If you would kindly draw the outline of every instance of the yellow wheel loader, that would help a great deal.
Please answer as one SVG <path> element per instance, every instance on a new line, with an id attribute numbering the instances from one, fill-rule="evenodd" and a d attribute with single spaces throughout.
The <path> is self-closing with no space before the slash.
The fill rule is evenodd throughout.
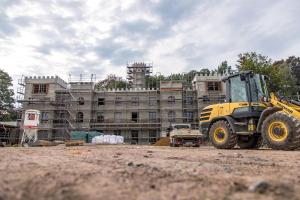
<path id="1" fill-rule="evenodd" d="M 286 150 L 292 150 L 300 147 L 300 102 L 291 100 L 278 98 L 272 93 L 269 95 L 266 84 L 267 77 L 259 74 L 255 74 L 251 71 L 245 71 L 229 76 L 222 80 L 226 83 L 226 98 L 225 103 L 222 103 L 208 106 L 202 110 L 200 117 L 200 128 L 203 134 L 207 136 L 215 147 L 221 149 L 229 149 L 233 148 L 237 145 L 242 149 L 258 149 L 264 141 L 271 149 Z"/>

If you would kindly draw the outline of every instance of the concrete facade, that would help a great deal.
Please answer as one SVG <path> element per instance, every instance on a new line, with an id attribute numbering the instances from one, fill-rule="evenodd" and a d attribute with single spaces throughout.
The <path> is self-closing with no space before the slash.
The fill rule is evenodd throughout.
<path id="1" fill-rule="evenodd" d="M 54 137 L 55 131 L 51 129 L 53 129 L 53 121 L 54 117 L 55 109 L 52 102 L 55 102 L 56 94 L 55 96 L 57 90 L 67 90 L 67 83 L 57 76 L 40 76 L 36 77 L 25 77 L 25 87 L 24 100 L 22 100 L 22 105 L 23 111 L 30 109 L 35 109 L 41 111 L 41 117 L 40 129 L 38 132 L 40 138 L 45 139 L 52 139 Z M 24 112 L 22 112 L 22 122 L 24 118 Z"/>
<path id="2" fill-rule="evenodd" d="M 192 81 L 193 89 L 197 94 L 197 109 L 200 111 L 205 107 L 211 104 L 224 102 L 225 98 L 226 90 L 226 84 L 221 80 L 226 76 L 217 74 L 215 75 L 196 74 Z"/>

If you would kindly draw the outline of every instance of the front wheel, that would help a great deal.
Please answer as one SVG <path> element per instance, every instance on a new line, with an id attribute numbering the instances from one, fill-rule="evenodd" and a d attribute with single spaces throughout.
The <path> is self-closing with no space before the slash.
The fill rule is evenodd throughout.
<path id="1" fill-rule="evenodd" d="M 267 117 L 263 123 L 262 128 L 262 135 L 266 143 L 270 148 L 280 150 L 293 150 L 300 147 L 300 124 L 298 120 L 293 117 L 286 114 L 282 112 L 277 112 Z"/>
<path id="2" fill-rule="evenodd" d="M 228 122 L 224 120 L 222 120 L 215 122 L 211 127 L 209 133 L 209 137 L 214 147 L 221 149 L 233 149 L 237 142 L 237 136 L 233 131 L 230 126 Z"/>

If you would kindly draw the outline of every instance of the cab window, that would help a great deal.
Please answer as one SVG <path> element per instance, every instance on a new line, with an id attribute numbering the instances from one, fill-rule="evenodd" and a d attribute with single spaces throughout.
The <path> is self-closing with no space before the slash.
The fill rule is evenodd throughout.
<path id="1" fill-rule="evenodd" d="M 247 95 L 245 81 L 241 81 L 240 77 L 238 76 L 237 76 L 230 79 L 230 86 L 231 102 L 247 102 Z"/>
<path id="2" fill-rule="evenodd" d="M 251 97 L 251 101 L 254 102 L 259 102 L 262 97 L 267 96 L 265 91 L 264 90 L 262 77 L 258 75 L 254 75 L 254 76 L 250 78 L 250 83 Z"/>

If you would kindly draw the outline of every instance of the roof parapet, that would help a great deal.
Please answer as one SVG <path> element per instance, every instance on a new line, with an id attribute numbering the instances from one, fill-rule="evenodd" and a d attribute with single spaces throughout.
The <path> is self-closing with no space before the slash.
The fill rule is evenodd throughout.
<path id="1" fill-rule="evenodd" d="M 63 80 L 63 79 L 58 76 L 26 76 L 25 79 L 25 83 L 32 80 L 37 81 L 43 81 L 41 82 L 51 81 L 59 84 L 65 87 L 67 87 L 67 82 Z"/>

